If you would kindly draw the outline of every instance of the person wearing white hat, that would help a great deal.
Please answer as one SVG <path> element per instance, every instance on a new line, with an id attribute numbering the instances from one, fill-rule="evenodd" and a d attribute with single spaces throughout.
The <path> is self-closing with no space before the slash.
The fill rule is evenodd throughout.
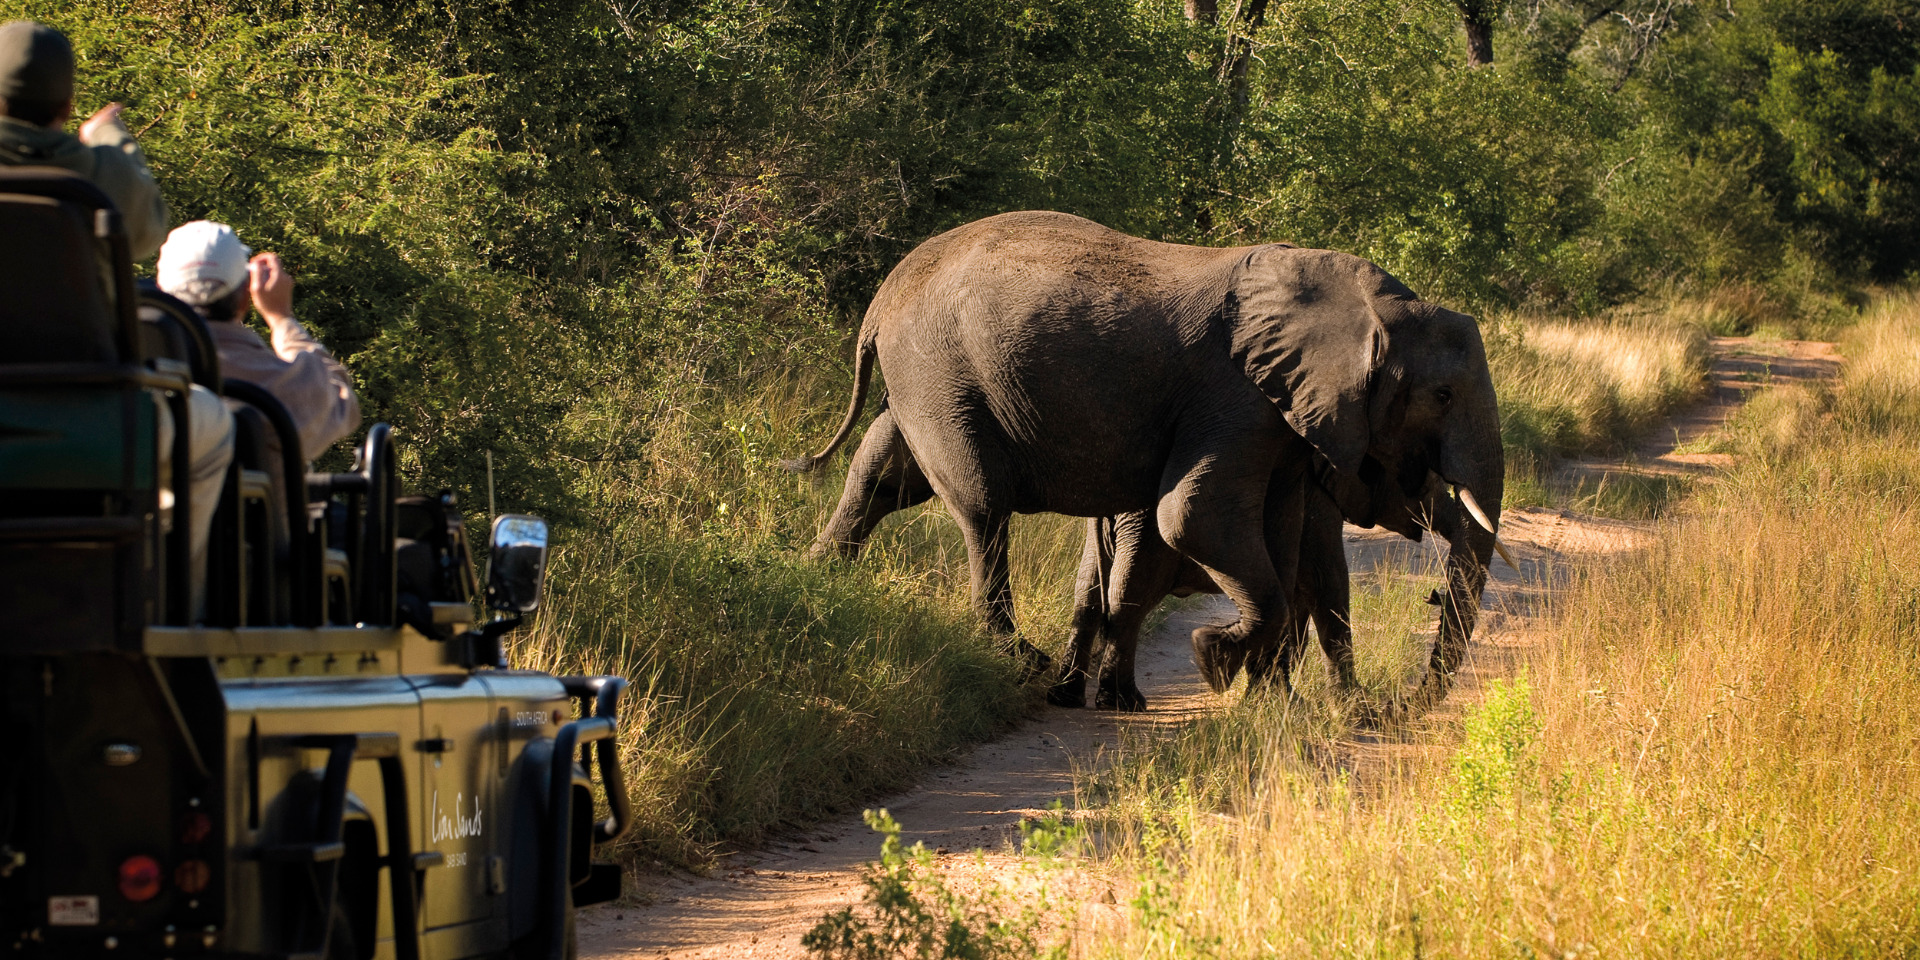
<path id="1" fill-rule="evenodd" d="M 292 307 L 293 280 L 275 253 L 254 254 L 226 224 L 197 220 L 173 229 L 159 253 L 156 282 L 164 291 L 196 307 L 208 321 L 225 377 L 256 384 L 282 402 L 298 430 L 302 457 L 310 462 L 357 428 L 361 420 L 358 400 L 348 372 L 294 317 Z M 250 308 L 257 309 L 273 334 L 271 346 L 244 323 Z"/>

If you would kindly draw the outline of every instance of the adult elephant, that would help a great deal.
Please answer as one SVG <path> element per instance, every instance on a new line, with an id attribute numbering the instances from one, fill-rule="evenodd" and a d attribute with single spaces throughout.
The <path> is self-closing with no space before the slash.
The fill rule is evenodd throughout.
<path id="1" fill-rule="evenodd" d="M 1143 620 L 1166 597 L 1221 592 L 1204 570 L 1169 548 L 1159 537 L 1152 517 L 1144 511 L 1089 521 L 1077 583 L 1069 659 L 1047 699 L 1058 706 L 1084 707 L 1087 681 L 1097 675 L 1095 708 L 1138 711 L 1148 706 L 1135 681 L 1134 658 Z M 1340 509 L 1318 484 L 1307 486 L 1300 542 L 1296 545 L 1269 544 L 1270 551 L 1297 547 L 1299 559 L 1295 590 L 1285 623 L 1272 646 L 1248 650 L 1246 665 L 1251 685 L 1291 690 L 1291 670 L 1304 650 L 1307 624 L 1311 620 L 1340 692 L 1354 698 L 1362 695 L 1355 674 L 1351 627 L 1349 575 Z M 1449 541 L 1444 597 L 1437 590 L 1430 601 L 1442 607 L 1439 629 L 1421 685 L 1400 706 L 1418 712 L 1446 695 L 1472 632 L 1493 551 L 1506 552 L 1484 526 L 1470 520 L 1471 507 L 1457 499 L 1432 475 L 1416 501 L 1397 496 L 1376 513 L 1377 524 L 1418 542 L 1429 529 Z M 1371 704 L 1362 703 L 1363 716 L 1380 717 Z"/>
<path id="2" fill-rule="evenodd" d="M 996 633 L 1014 633 L 1006 537 L 1011 514 L 1045 511 L 1096 518 L 1150 509 L 1163 542 L 1202 569 L 1237 605 L 1237 622 L 1195 630 L 1196 663 L 1222 689 L 1251 650 L 1271 646 L 1285 622 L 1298 550 L 1268 551 L 1268 543 L 1298 543 L 1312 455 L 1325 458 L 1331 493 L 1345 515 L 1366 526 L 1379 490 L 1395 486 L 1416 497 L 1432 472 L 1498 508 L 1503 478 L 1494 395 L 1477 324 L 1471 318 L 1420 300 L 1387 272 L 1353 255 L 1278 245 L 1206 249 L 1133 238 L 1069 214 L 1024 211 L 980 220 L 926 241 L 894 268 L 869 307 L 857 342 L 855 391 L 834 440 L 795 468 L 814 469 L 853 433 L 877 362 L 887 380 L 889 417 L 931 492 L 941 497 L 966 540 L 975 609 Z"/>

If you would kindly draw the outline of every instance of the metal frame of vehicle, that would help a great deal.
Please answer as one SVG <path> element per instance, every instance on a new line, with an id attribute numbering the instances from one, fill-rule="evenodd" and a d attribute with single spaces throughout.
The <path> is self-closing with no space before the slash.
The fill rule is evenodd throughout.
<path id="1" fill-rule="evenodd" d="M 117 215 L 89 183 L 54 171 L 0 171 L 0 233 L 17 217 L 13 242 L 57 246 L 90 229 L 88 252 L 106 266 L 105 346 L 45 346 L 69 333 L 34 329 L 61 291 L 0 304 L 0 584 L 11 612 L 0 638 L 0 941 L 20 957 L 228 957 L 426 960 L 487 956 L 564 960 L 572 954 L 572 909 L 619 895 L 620 868 L 592 861 L 593 850 L 621 836 L 631 821 L 616 743 L 621 677 L 563 677 L 506 667 L 499 639 L 537 607 L 546 550 L 544 521 L 521 517 L 495 546 L 488 605 L 507 614 L 477 625 L 462 525 L 451 519 L 435 576 L 468 586 L 433 595 L 411 621 L 398 610 L 395 457 L 387 425 L 373 425 L 351 473 L 307 474 L 284 411 L 257 389 L 221 379 L 202 322 L 190 309 L 156 294 L 136 298 Z M 194 381 L 258 412 L 282 459 L 230 469 L 205 577 L 206 616 L 195 618 L 186 495 L 166 509 L 162 489 L 188 490 L 187 393 Z M 85 300 L 93 280 L 71 263 L 13 269 L 0 249 L 0 290 L 53 282 Z M 142 343 L 162 326 L 187 345 L 168 358 Z M 159 450 L 168 417 L 175 429 L 170 476 L 161 476 Z M 596 766 L 609 816 L 594 820 Z M 274 483 L 296 488 L 273 504 Z"/>

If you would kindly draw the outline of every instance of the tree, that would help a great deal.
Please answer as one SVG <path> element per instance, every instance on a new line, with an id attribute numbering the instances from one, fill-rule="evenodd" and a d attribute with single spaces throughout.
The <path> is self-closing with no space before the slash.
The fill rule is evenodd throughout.
<path id="1" fill-rule="evenodd" d="M 1455 0 L 1465 28 L 1469 67 L 1489 66 L 1494 61 L 1493 38 L 1493 26 L 1503 4 L 1502 0 Z"/>

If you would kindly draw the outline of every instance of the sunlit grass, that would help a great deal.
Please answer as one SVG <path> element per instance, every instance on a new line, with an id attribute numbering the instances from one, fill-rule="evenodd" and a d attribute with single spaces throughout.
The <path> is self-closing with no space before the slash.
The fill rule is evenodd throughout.
<path id="1" fill-rule="evenodd" d="M 1557 457 L 1594 453 L 1622 453 L 1676 407 L 1700 397 L 1709 358 L 1704 331 L 1696 325 L 1653 313 L 1625 314 L 1581 321 L 1534 318 L 1510 318 L 1488 325 L 1489 354 L 1501 410 L 1509 462 L 1520 472 L 1541 470 Z"/>
<path id="2" fill-rule="evenodd" d="M 1920 438 L 1920 302 L 1899 298 L 1871 312 L 1842 348 L 1851 361 L 1839 389 L 1780 392 L 1735 423 L 1743 453 L 1731 473 L 1661 521 L 1647 550 L 1584 565 L 1535 627 L 1539 635 L 1512 684 L 1496 684 L 1437 749 L 1411 750 L 1347 773 L 1333 727 L 1285 701 L 1248 699 L 1167 743 L 1136 749 L 1102 785 L 1103 817 L 1118 852 L 1098 866 L 1137 889 L 1118 922 L 1088 925 L 1074 948 L 1082 956 L 1147 957 L 1388 956 L 1467 957 L 1910 957 L 1920 952 L 1920 845 L 1912 842 L 1920 792 Z"/>

